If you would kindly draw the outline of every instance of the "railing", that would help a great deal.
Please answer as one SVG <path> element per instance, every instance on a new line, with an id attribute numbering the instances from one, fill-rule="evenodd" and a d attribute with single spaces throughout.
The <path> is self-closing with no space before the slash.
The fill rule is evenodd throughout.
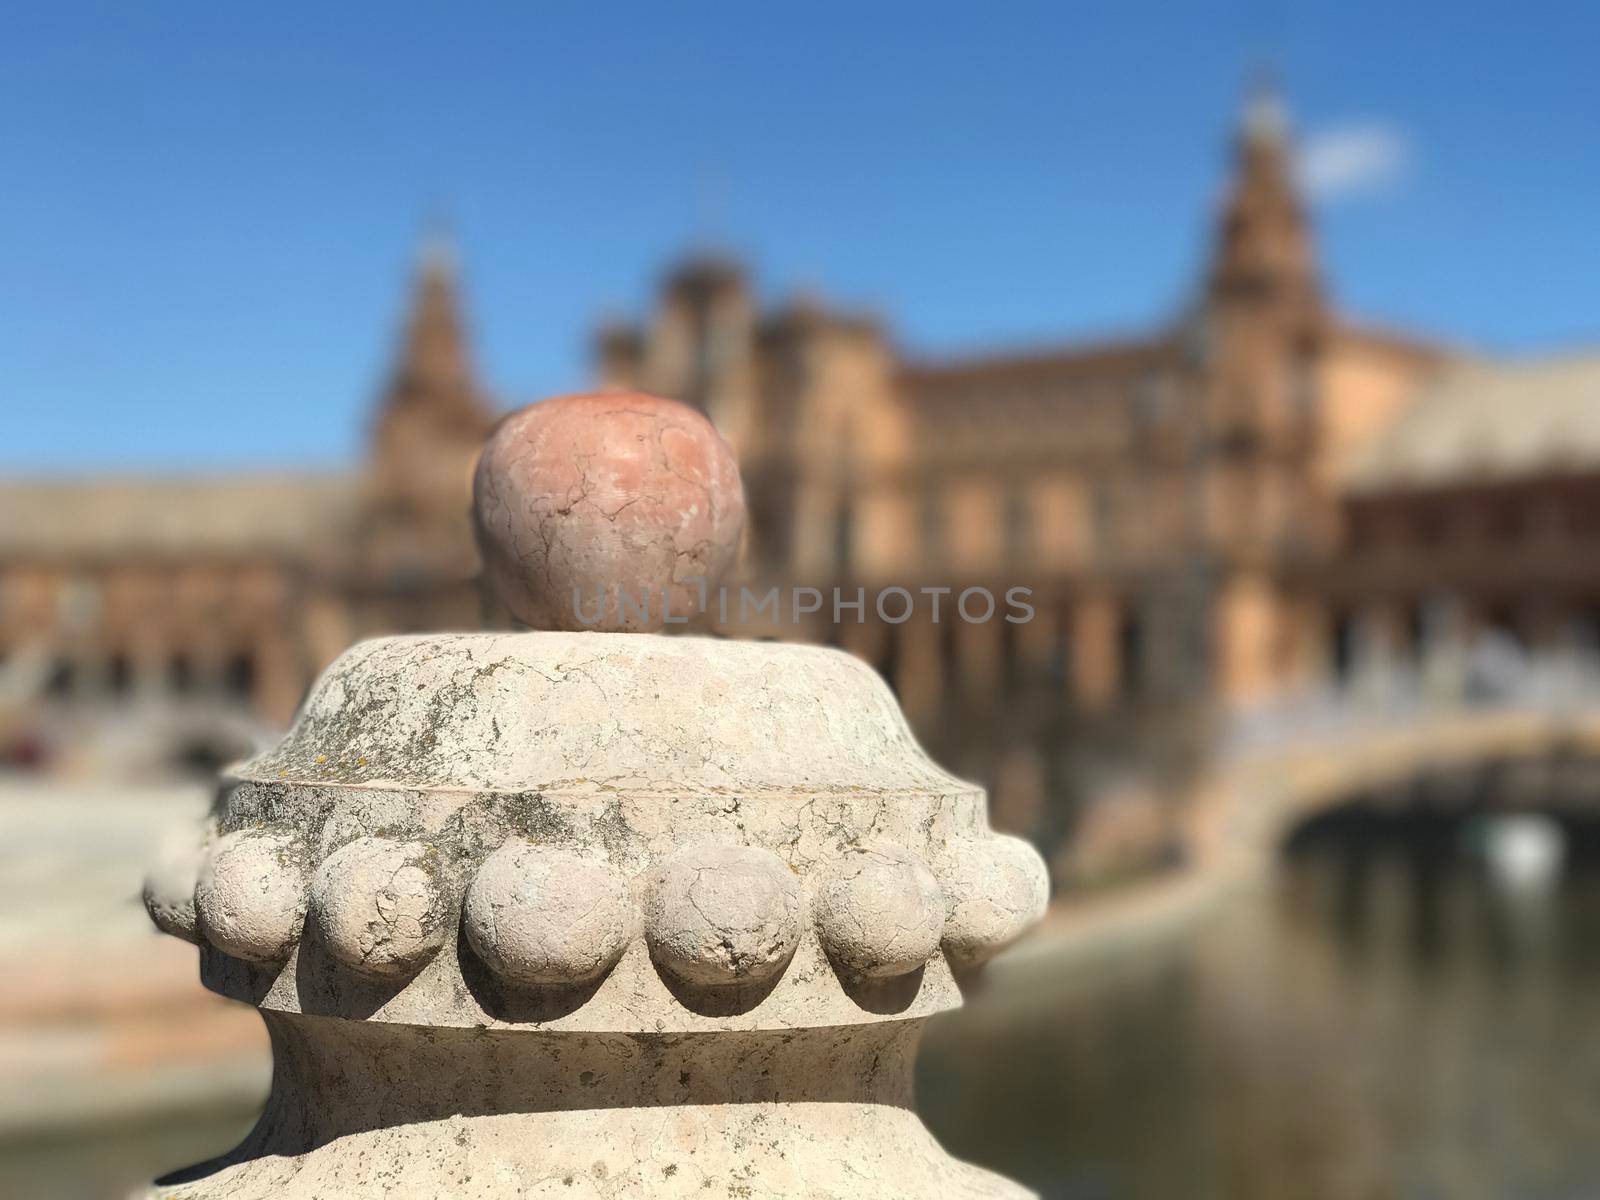
<path id="1" fill-rule="evenodd" d="M 1228 715 L 1219 733 L 1215 752 L 1223 759 L 1312 744 L 1348 744 L 1368 733 L 1395 728 L 1397 724 L 1435 721 L 1450 715 L 1493 711 L 1546 713 L 1555 716 L 1600 708 L 1600 652 L 1574 648 L 1528 655 L 1507 640 L 1483 638 L 1469 647 L 1450 647 L 1436 651 L 1417 661 L 1372 659 L 1356 666 L 1345 679 L 1298 691 Z"/>

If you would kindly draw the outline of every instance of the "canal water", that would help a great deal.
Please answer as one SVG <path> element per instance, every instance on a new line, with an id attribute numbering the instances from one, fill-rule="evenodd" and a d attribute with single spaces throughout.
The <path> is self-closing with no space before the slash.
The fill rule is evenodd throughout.
<path id="1" fill-rule="evenodd" d="M 1197 1200 L 1575 1199 L 1600 1196 L 1600 825 L 1578 818 L 1523 829 L 1454 815 L 1352 808 L 1320 820 L 1291 839 L 1274 878 L 1234 898 L 1170 941 L 1005 963 L 993 987 L 931 1030 L 919 1072 L 919 1107 L 951 1151 L 1020 1178 L 1049 1198 Z"/>

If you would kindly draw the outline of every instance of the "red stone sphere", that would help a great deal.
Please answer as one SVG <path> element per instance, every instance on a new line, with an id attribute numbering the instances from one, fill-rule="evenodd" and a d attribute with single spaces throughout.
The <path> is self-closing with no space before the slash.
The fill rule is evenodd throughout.
<path id="1" fill-rule="evenodd" d="M 682 403 L 636 392 L 565 395 L 536 403 L 504 418 L 487 442 L 474 473 L 475 526 L 488 577 L 501 599 L 518 619 L 536 629 L 650 632 L 685 618 L 694 623 L 716 601 L 709 593 L 736 558 L 745 510 L 739 472 L 730 448 L 704 416 Z"/>

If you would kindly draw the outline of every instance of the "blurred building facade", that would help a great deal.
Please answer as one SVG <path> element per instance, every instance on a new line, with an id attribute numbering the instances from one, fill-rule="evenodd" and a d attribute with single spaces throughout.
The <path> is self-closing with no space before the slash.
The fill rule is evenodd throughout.
<path id="1" fill-rule="evenodd" d="M 887 619 L 874 604 L 729 631 L 831 641 L 877 663 L 936 754 L 993 787 L 999 820 L 1051 843 L 1072 823 L 1072 793 L 1183 770 L 1206 747 L 1208 718 L 1340 675 L 1363 653 L 1408 654 L 1436 629 L 1489 623 L 1531 640 L 1563 637 L 1600 616 L 1600 576 L 1582 551 L 1600 515 L 1600 454 L 1581 409 L 1600 400 L 1600 359 L 1517 368 L 1467 359 L 1437 344 L 1353 324 L 1330 302 L 1294 173 L 1286 119 L 1272 96 L 1248 104 L 1236 135 L 1231 180 L 1203 274 L 1177 314 L 1140 339 L 952 361 L 907 360 L 879 320 L 803 300 L 764 311 L 737 262 L 700 256 L 672 271 L 643 322 L 605 327 L 595 341 L 598 383 L 674 395 L 704 410 L 736 448 L 752 512 L 743 575 L 752 588 L 809 586 L 848 597 L 905 587 L 917 601 L 909 619 Z M 233 700 L 281 723 L 318 669 L 351 641 L 374 633 L 498 623 L 475 588 L 476 557 L 466 519 L 470 462 L 493 418 L 465 348 L 450 256 L 436 246 L 424 253 L 395 367 L 379 402 L 367 461 L 350 476 L 18 483 L 0 490 L 0 648 L 8 693 L 66 702 L 166 693 Z M 998 595 L 1029 588 L 1032 621 L 960 620 L 952 608 L 968 587 Z"/>
<path id="2" fill-rule="evenodd" d="M 1522 646 L 1591 654 L 1600 646 L 1600 563 L 1593 552 L 1600 528 L 1600 356 L 1590 353 L 1519 364 L 1463 363 L 1439 377 L 1383 434 L 1363 447 L 1345 470 L 1341 556 L 1318 586 L 1338 620 L 1331 645 L 1335 671 L 1346 671 L 1363 652 L 1381 657 L 1412 654 L 1431 641 L 1460 641 L 1485 633 Z"/>
<path id="3" fill-rule="evenodd" d="M 1231 182 L 1203 277 L 1178 315 L 1142 339 L 947 362 L 906 361 L 877 322 L 803 301 L 763 314 L 735 264 L 693 261 L 668 278 L 655 311 L 641 326 L 610 326 L 597 339 L 600 381 L 672 394 L 702 407 L 736 446 L 750 493 L 753 526 L 747 568 L 752 577 L 839 589 L 949 586 L 941 621 L 926 598 L 907 622 L 818 612 L 809 636 L 837 642 L 880 664 L 925 737 L 958 768 L 990 782 L 1003 820 L 1050 840 L 1060 807 L 1049 802 L 1087 780 L 1101 787 L 1137 756 L 1143 769 L 1179 770 L 1205 745 L 1207 716 L 1218 707 L 1252 704 L 1330 671 L 1340 620 L 1327 595 L 1343 550 L 1344 473 L 1354 454 L 1388 429 L 1449 358 L 1433 344 L 1357 326 L 1329 305 L 1304 207 L 1295 189 L 1286 119 L 1273 96 L 1250 102 L 1237 133 Z M 969 586 L 997 593 L 1027 586 L 1037 615 L 1026 624 L 954 620 L 953 599 Z"/>

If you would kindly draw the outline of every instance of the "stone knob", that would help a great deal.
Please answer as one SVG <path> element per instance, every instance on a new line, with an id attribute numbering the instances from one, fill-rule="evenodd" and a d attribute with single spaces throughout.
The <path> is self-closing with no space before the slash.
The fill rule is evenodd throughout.
<path id="1" fill-rule="evenodd" d="M 495 430 L 478 461 L 474 481 L 475 526 L 487 576 L 504 604 L 516 618 L 536 629 L 650 632 L 700 616 L 706 595 L 735 560 L 746 508 L 733 452 L 703 415 L 684 404 L 635 391 L 557 396 L 512 413 Z"/>
<path id="2" fill-rule="evenodd" d="M 292 834 L 252 828 L 229 833 L 216 842 L 200 869 L 194 897 L 197 932 L 207 943 L 240 960 L 257 963 L 284 962 L 299 940 L 306 913 L 305 879 L 309 869 L 305 847 Z"/>

